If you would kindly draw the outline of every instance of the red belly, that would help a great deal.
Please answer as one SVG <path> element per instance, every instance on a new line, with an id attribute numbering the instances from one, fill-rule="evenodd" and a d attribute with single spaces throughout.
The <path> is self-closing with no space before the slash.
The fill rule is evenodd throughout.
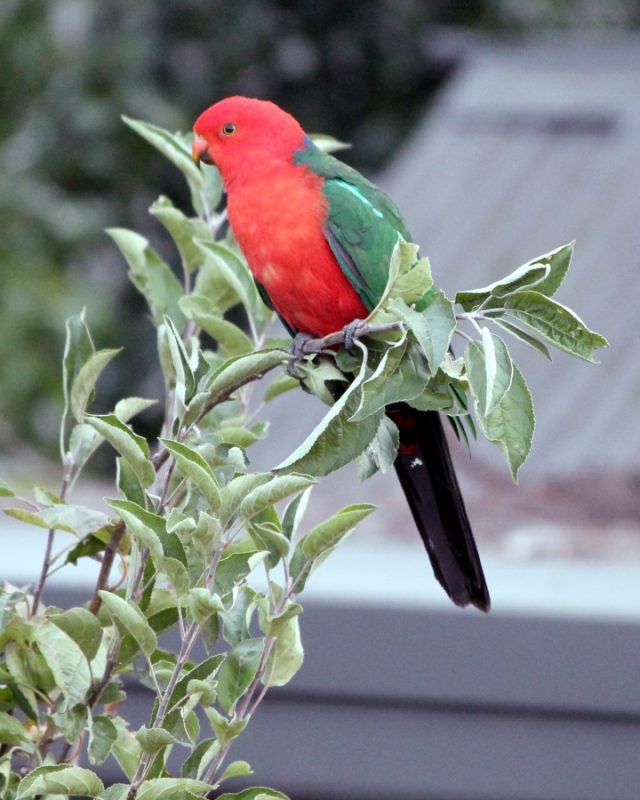
<path id="1" fill-rule="evenodd" d="M 321 179 L 307 172 L 301 179 L 300 168 L 295 167 L 284 182 L 280 179 L 277 186 L 260 191 L 253 187 L 251 192 L 234 191 L 229 193 L 228 202 L 229 219 L 239 244 L 255 277 L 264 287 L 279 313 L 295 331 L 320 336 L 339 330 L 355 319 L 367 317 L 368 311 L 341 269 L 327 242 L 323 231 L 327 208 L 321 190 Z"/>

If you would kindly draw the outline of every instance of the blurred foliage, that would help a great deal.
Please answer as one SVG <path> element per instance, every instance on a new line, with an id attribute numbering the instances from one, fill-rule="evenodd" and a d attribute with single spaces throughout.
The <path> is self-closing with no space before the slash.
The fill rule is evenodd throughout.
<path id="1" fill-rule="evenodd" d="M 354 143 L 352 163 L 363 169 L 376 169 L 399 143 L 460 55 L 460 41 L 450 34 L 457 26 L 509 30 L 575 25 L 637 25 L 640 19 L 638 0 L 570 1 L 462 0 L 368 0 L 354 5 L 337 0 L 244 0 L 238 3 L 215 0 L 107 0 L 4 0 L 0 6 L 0 162 L 5 179 L 0 186 L 0 370 L 0 449 L 25 438 L 51 448 L 62 399 L 57 370 L 65 318 L 85 305 L 99 346 L 116 346 L 132 336 L 152 341 L 151 328 L 127 283 L 120 258 L 102 231 L 106 225 L 125 225 L 150 232 L 146 209 L 154 197 L 138 188 L 147 185 L 179 198 L 185 193 L 174 177 L 120 121 L 120 113 L 151 119 L 168 128 L 186 129 L 205 106 L 227 94 L 238 93 L 273 98 L 301 119 L 308 130 L 323 130 Z M 107 401 L 122 394 L 122 383 L 132 374 L 138 375 L 138 392 L 148 394 L 149 362 L 142 348 L 111 370 Z"/>

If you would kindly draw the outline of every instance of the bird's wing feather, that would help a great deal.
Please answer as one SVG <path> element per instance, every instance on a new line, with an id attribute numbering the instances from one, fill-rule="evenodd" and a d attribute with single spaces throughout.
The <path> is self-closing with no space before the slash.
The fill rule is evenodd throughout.
<path id="1" fill-rule="evenodd" d="M 385 193 L 352 168 L 316 147 L 308 139 L 304 148 L 295 153 L 295 163 L 306 166 L 316 174 L 323 178 L 323 192 L 329 209 L 324 231 L 327 240 L 342 270 L 368 309 L 374 308 L 384 291 L 387 281 L 391 255 L 399 237 L 410 241 L 409 233 L 396 206 Z"/>

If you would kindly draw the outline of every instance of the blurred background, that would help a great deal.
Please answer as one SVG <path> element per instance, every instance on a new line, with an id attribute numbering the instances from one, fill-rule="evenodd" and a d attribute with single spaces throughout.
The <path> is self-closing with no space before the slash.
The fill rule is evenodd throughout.
<path id="1" fill-rule="evenodd" d="M 187 206 L 181 175 L 119 120 L 121 113 L 185 131 L 202 109 L 223 96 L 238 93 L 272 99 L 292 112 L 308 131 L 322 131 L 354 144 L 343 158 L 382 184 L 397 201 L 441 284 L 448 292 L 485 285 L 531 258 L 576 238 L 574 269 L 559 296 L 612 342 L 597 368 L 558 356 L 552 365 L 514 350 L 532 387 L 539 417 L 532 459 L 514 488 L 496 450 L 455 453 L 495 603 L 491 621 L 450 610 L 431 576 L 391 475 L 360 487 L 352 476 L 329 479 L 313 514 L 358 499 L 385 500 L 369 529 L 318 575 L 315 601 L 341 610 L 331 621 L 311 605 L 307 663 L 298 688 L 266 708 L 263 725 L 308 726 L 293 767 L 259 750 L 260 776 L 298 790 L 297 797 L 331 797 L 478 798 L 637 798 L 640 695 L 638 690 L 640 597 L 640 380 L 636 318 L 640 295 L 640 4 L 639 0 L 362 0 L 236 0 L 4 0 L 0 6 L 0 321 L 0 469 L 6 479 L 57 476 L 54 458 L 62 398 L 60 370 L 65 318 L 85 306 L 97 347 L 127 347 L 101 382 L 100 408 L 107 409 L 123 394 L 158 395 L 154 334 L 114 246 L 103 231 L 106 226 L 132 227 L 150 238 L 168 259 L 173 256 L 161 228 L 146 212 L 160 192 Z M 271 449 L 256 456 L 269 466 L 302 438 L 318 409 L 296 402 L 275 406 Z M 25 576 L 34 556 L 17 547 L 12 562 L 0 538 L 7 578 Z M 99 497 L 112 464 L 106 457 L 86 496 Z M 149 415 L 140 429 L 152 434 L 159 422 Z M 385 767 L 375 775 L 371 761 L 384 753 Z M 382 650 L 389 656 L 384 669 L 372 667 Z M 391 679 L 402 663 L 407 674 Z"/>

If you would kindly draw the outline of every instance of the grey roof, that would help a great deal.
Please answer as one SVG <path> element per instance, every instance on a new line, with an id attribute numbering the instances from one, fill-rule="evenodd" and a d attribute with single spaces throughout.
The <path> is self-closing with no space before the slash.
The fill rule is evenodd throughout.
<path id="1" fill-rule="evenodd" d="M 401 208 L 416 241 L 430 258 L 436 279 L 449 292 L 486 285 L 533 257 L 575 238 L 577 242 L 573 269 L 557 296 L 609 339 L 612 348 L 601 352 L 601 365 L 591 366 L 558 353 L 553 364 L 517 344 L 516 357 L 531 385 L 537 409 L 537 426 L 532 455 L 524 474 L 543 476 L 605 470 L 640 472 L 640 338 L 636 321 L 640 300 L 640 40 L 626 41 L 620 53 L 609 39 L 603 50 L 598 41 L 564 49 L 564 42 L 540 45 L 481 48 L 460 68 L 380 181 Z M 489 447 L 478 450 L 481 459 L 496 461 L 501 457 Z"/>

